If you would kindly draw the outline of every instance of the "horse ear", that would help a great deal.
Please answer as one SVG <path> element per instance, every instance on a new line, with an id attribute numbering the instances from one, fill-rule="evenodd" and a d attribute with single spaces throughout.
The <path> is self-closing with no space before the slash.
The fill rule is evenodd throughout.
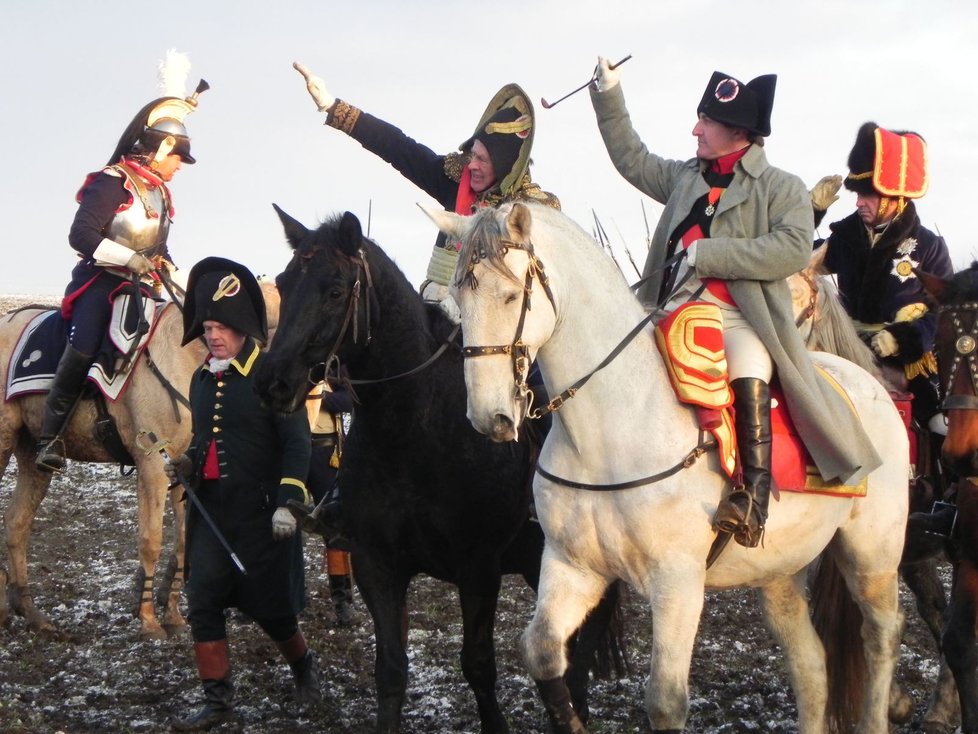
<path id="1" fill-rule="evenodd" d="M 418 206 L 438 228 L 442 232 L 451 237 L 457 240 L 462 240 L 465 232 L 468 219 L 453 212 L 431 209 L 419 203 Z"/>
<path id="2" fill-rule="evenodd" d="M 524 205 L 520 203 L 515 203 L 509 215 L 507 216 L 506 223 L 510 236 L 514 241 L 521 242 L 528 242 L 530 239 L 530 233 L 532 221 L 531 215 L 529 209 Z"/>
<path id="3" fill-rule="evenodd" d="M 944 303 L 947 297 L 952 281 L 943 279 L 939 276 L 915 269 L 917 275 L 926 292 L 940 304 Z"/>
<path id="4" fill-rule="evenodd" d="M 363 237 L 361 224 L 358 218 L 353 213 L 346 211 L 342 216 L 339 227 L 339 238 L 337 243 L 341 251 L 348 256 L 355 256 L 362 246 L 363 242 Z"/>
<path id="5" fill-rule="evenodd" d="M 288 243 L 294 250 L 308 235 L 310 230 L 295 219 L 283 211 L 277 204 L 273 203 L 272 205 L 282 223 Z"/>

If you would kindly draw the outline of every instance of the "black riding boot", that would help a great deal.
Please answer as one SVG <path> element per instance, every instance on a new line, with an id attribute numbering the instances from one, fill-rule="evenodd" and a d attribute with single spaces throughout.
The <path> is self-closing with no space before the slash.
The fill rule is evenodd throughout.
<path id="1" fill-rule="evenodd" d="M 734 395 L 735 423 L 738 450 L 743 477 L 743 486 L 736 487 L 720 503 L 713 521 L 714 530 L 728 532 L 732 534 L 737 543 L 746 547 L 756 547 L 761 541 L 767 517 L 771 483 L 771 409 L 770 390 L 768 384 L 759 378 L 740 378 L 730 382 Z"/>
<path id="2" fill-rule="evenodd" d="M 194 651 L 203 688 L 205 702 L 200 710 L 186 718 L 174 720 L 172 723 L 174 730 L 187 732 L 206 731 L 222 723 L 231 716 L 233 709 L 233 687 L 230 676 L 229 652 L 227 639 L 209 642 L 195 643 Z"/>
<path id="3" fill-rule="evenodd" d="M 85 378 L 93 358 L 77 350 L 69 344 L 59 362 L 51 388 L 46 400 L 42 424 L 38 440 L 36 464 L 38 469 L 51 472 L 63 472 L 66 467 L 64 443 L 61 435 L 83 388 Z"/>
<path id="4" fill-rule="evenodd" d="M 331 597 L 334 607 L 337 623 L 343 627 L 350 627 L 354 623 L 352 578 L 350 574 L 329 574 L 329 585 Z"/>
<path id="5" fill-rule="evenodd" d="M 316 704 L 321 700 L 322 695 L 318 662 L 314 654 L 309 650 L 301 632 L 297 631 L 292 637 L 285 641 L 276 643 L 289 665 L 294 677 L 296 702 L 303 708 Z"/>

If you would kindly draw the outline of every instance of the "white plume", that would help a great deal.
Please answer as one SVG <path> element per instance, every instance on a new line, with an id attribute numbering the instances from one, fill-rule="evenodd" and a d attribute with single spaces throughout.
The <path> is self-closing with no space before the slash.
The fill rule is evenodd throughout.
<path id="1" fill-rule="evenodd" d="M 174 49 L 169 49 L 158 65 L 158 77 L 159 85 L 162 96 L 178 97 L 182 99 L 187 96 L 187 81 L 191 67 L 190 61 L 187 55 Z"/>

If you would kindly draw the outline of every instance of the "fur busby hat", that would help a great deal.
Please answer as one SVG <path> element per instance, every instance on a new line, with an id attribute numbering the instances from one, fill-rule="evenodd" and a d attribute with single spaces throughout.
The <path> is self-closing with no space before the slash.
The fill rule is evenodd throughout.
<path id="1" fill-rule="evenodd" d="M 258 281 L 247 267 L 231 260 L 219 257 L 208 257 L 195 264 L 189 274 L 183 315 L 184 327 L 183 346 L 204 333 L 203 322 L 210 320 L 219 322 L 253 338 L 264 345 L 268 338 L 267 318 L 264 298 Z"/>
<path id="2" fill-rule="evenodd" d="M 770 122 L 777 78 L 774 74 L 762 75 L 745 84 L 729 75 L 715 70 L 697 108 L 697 114 L 703 114 L 712 119 L 732 127 L 743 128 L 762 137 L 770 135 L 771 129 Z"/>
<path id="3" fill-rule="evenodd" d="M 919 198 L 925 194 L 929 185 L 926 141 L 918 134 L 910 131 L 892 131 L 879 127 L 874 121 L 861 124 L 848 158 L 849 173 L 844 180 L 845 188 L 858 194 L 876 194 L 886 197 Z"/>
<path id="4" fill-rule="evenodd" d="M 159 64 L 159 78 L 160 88 L 166 95 L 153 100 L 140 109 L 123 132 L 108 163 L 113 166 L 123 156 L 133 154 L 144 155 L 153 160 L 161 160 L 171 153 L 179 155 L 184 163 L 191 164 L 196 162 L 190 151 L 190 139 L 184 122 L 187 115 L 197 108 L 199 95 L 210 87 L 202 78 L 192 95 L 184 97 L 186 80 L 190 67 L 189 61 L 185 55 L 171 50 Z"/>
<path id="5" fill-rule="evenodd" d="M 529 166 L 535 126 L 535 121 L 533 105 L 526 93 L 516 84 L 508 84 L 498 91 L 489 103 L 472 136 L 460 145 L 460 151 L 469 152 L 475 140 L 482 142 L 487 148 L 495 170 L 500 191 L 505 195 L 516 189 Z"/>

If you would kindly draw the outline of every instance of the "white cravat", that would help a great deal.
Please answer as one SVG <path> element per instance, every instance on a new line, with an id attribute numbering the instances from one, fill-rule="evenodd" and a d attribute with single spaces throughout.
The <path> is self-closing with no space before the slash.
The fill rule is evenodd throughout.
<path id="1" fill-rule="evenodd" d="M 234 358 L 224 359 L 220 359 L 213 357 L 208 360 L 208 364 L 207 366 L 208 370 L 215 374 L 223 372 L 227 370 Z"/>

